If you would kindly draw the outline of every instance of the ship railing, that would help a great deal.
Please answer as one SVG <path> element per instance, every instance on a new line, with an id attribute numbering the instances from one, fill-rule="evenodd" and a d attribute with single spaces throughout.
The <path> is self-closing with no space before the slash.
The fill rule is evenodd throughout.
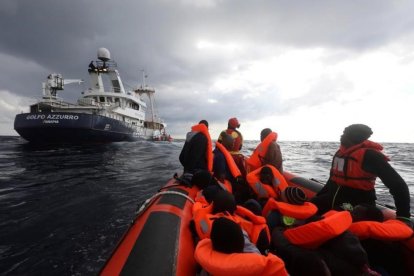
<path id="1" fill-rule="evenodd" d="M 37 104 L 45 103 L 52 107 L 59 108 L 76 108 L 80 106 L 79 104 L 69 103 L 62 100 L 44 100 L 42 101 L 41 101 Z M 95 101 L 95 104 L 92 104 L 84 107 L 91 108 L 96 108 L 100 110 L 105 109 L 105 107 L 100 103 L 96 103 Z"/>
<path id="2" fill-rule="evenodd" d="M 49 99 L 44 99 L 41 101 L 39 101 L 39 105 L 41 103 L 46 103 L 53 107 L 68 107 L 75 106 L 77 105 L 66 102 L 62 100 L 58 100 L 54 99 L 53 100 Z"/>
<path id="3" fill-rule="evenodd" d="M 97 59 L 96 64 L 99 70 L 100 69 L 116 69 L 117 65 L 117 63 L 111 60 L 107 61 L 104 61 L 98 60 Z"/>

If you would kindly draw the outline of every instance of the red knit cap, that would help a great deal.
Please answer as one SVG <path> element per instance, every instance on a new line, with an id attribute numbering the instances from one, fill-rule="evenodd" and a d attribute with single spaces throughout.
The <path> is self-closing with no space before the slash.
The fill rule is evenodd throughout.
<path id="1" fill-rule="evenodd" d="M 235 128 L 239 128 L 240 126 L 240 125 L 237 118 L 230 118 L 228 122 L 229 127 Z"/>

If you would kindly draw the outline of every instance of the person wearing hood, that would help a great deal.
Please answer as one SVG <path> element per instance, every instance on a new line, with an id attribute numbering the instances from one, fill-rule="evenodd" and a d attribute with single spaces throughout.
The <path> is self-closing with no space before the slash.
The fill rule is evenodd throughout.
<path id="1" fill-rule="evenodd" d="M 370 127 L 363 124 L 352 124 L 344 129 L 343 133 L 340 139 L 340 147 L 333 157 L 329 178 L 326 184 L 311 201 L 318 207 L 319 213 L 323 213 L 331 209 L 343 209 L 351 211 L 353 207 L 359 204 L 367 204 L 375 206 L 376 202 L 375 181 L 378 176 L 388 189 L 393 197 L 396 209 L 396 217 L 400 220 L 411 226 L 410 215 L 410 198 L 408 186 L 402 178 L 389 163 L 389 158 L 382 153 L 383 147 L 379 144 L 372 141 L 368 140 L 373 133 Z"/>
<path id="2" fill-rule="evenodd" d="M 179 156 L 179 162 L 183 165 L 184 169 L 184 173 L 194 174 L 198 171 L 205 170 L 212 172 L 213 167 L 213 163 L 212 144 L 210 136 L 208 129 L 208 122 L 205 120 L 201 120 L 198 124 L 191 127 L 191 131 L 187 133 L 185 142 L 181 152 Z"/>

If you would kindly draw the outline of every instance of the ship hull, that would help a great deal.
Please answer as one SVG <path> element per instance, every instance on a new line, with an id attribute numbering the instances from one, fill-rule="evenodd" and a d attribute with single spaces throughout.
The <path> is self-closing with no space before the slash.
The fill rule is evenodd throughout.
<path id="1" fill-rule="evenodd" d="M 14 128 L 18 134 L 26 140 L 33 143 L 104 143 L 124 141 L 132 141 L 140 139 L 148 139 L 152 138 L 137 134 L 132 127 L 121 121 L 100 115 L 92 114 L 63 112 L 39 113 L 24 113 L 16 115 L 14 123 Z"/>

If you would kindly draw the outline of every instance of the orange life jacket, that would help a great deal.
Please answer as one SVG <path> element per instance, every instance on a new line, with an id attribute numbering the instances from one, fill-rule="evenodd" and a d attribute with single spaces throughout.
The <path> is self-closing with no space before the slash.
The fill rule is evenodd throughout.
<path id="1" fill-rule="evenodd" d="M 398 220 L 392 219 L 383 222 L 371 221 L 361 221 L 352 223 L 349 229 L 351 232 L 358 236 L 361 240 L 370 238 L 374 239 L 390 241 L 394 241 L 406 239 L 412 236 L 413 230 L 408 226 L 404 223 Z"/>
<path id="2" fill-rule="evenodd" d="M 276 210 L 285 216 L 291 217 L 297 219 L 306 219 L 317 213 L 318 208 L 314 204 L 310 202 L 306 202 L 302 205 L 295 205 L 283 202 L 277 201 L 273 198 L 269 198 L 269 199 L 263 209 L 262 213 L 265 218 L 271 211 Z"/>
<path id="3" fill-rule="evenodd" d="M 191 131 L 194 132 L 201 132 L 207 139 L 206 155 L 207 159 L 207 167 L 210 172 L 212 172 L 213 166 L 213 160 L 212 143 L 208 129 L 206 125 L 202 124 L 198 124 L 191 127 Z"/>
<path id="4" fill-rule="evenodd" d="M 241 173 L 234 160 L 232 156 L 228 150 L 224 147 L 224 145 L 218 142 L 216 142 L 216 146 L 223 154 L 225 158 L 226 162 L 227 165 L 233 177 L 236 178 L 241 176 Z"/>
<path id="5" fill-rule="evenodd" d="M 368 140 L 348 148 L 341 147 L 334 156 L 331 169 L 331 174 L 330 179 L 339 185 L 347 186 L 353 188 L 363 190 L 370 190 L 374 189 L 376 175 L 365 171 L 362 168 L 363 160 L 366 150 L 371 149 L 380 152 L 383 148 L 380 144 Z"/>
<path id="6" fill-rule="evenodd" d="M 245 156 L 243 154 L 239 153 L 232 153 L 232 156 L 236 164 L 237 165 L 242 176 L 243 177 L 245 178 L 246 176 L 246 165 Z"/>
<path id="7" fill-rule="evenodd" d="M 247 159 L 247 163 L 250 167 L 250 171 L 254 170 L 262 166 L 263 165 L 263 161 L 262 161 L 266 155 L 269 145 L 273 142 L 277 141 L 277 136 L 278 136 L 276 132 L 272 132 L 267 136 L 266 136 L 264 140 L 260 143 L 254 151 L 250 158 Z"/>
<path id="8" fill-rule="evenodd" d="M 220 217 L 225 217 L 231 220 L 240 225 L 242 229 L 246 231 L 251 241 L 256 244 L 258 240 L 259 236 L 262 231 L 265 231 L 269 241 L 270 239 L 270 233 L 268 228 L 264 217 L 258 216 L 254 214 L 249 210 L 241 206 L 237 206 L 237 208 L 233 216 L 228 213 L 222 213 L 212 214 L 213 206 L 212 204 L 205 206 L 200 202 L 196 202 L 193 206 L 193 219 L 195 223 L 195 228 L 198 235 L 200 239 L 210 238 L 210 236 L 213 220 Z"/>
<path id="9" fill-rule="evenodd" d="M 313 222 L 300 226 L 293 228 L 288 229 L 284 231 L 284 235 L 291 243 L 295 245 L 300 246 L 307 248 L 316 248 L 325 242 L 341 234 L 349 228 L 352 222 L 352 217 L 348 211 L 343 211 L 339 212 L 331 212 L 324 214 L 324 218 L 321 220 Z"/>
<path id="10" fill-rule="evenodd" d="M 226 254 L 213 250 L 211 239 L 204 239 L 199 242 L 195 250 L 194 255 L 197 262 L 210 274 L 216 276 L 226 276 L 230 275 L 247 276 L 254 276 L 258 275 L 267 276 L 283 276 L 288 275 L 283 260 L 270 253 L 266 256 L 255 253 L 240 253 Z"/>
<path id="11" fill-rule="evenodd" d="M 246 208 L 241 206 L 237 206 L 235 213 L 235 215 L 241 218 L 240 224 L 242 228 L 247 232 L 251 241 L 256 245 L 260 235 L 264 230 L 268 241 L 270 241 L 271 237 L 269 229 L 267 225 L 266 219 L 264 217 L 255 215 L 253 212 Z"/>
<path id="12" fill-rule="evenodd" d="M 272 181 L 272 185 L 265 184 L 260 181 L 260 171 L 264 166 L 257 169 L 247 174 L 246 179 L 249 185 L 252 189 L 259 199 L 266 198 L 264 199 L 271 198 L 278 198 L 281 192 L 288 186 L 287 182 L 284 177 L 276 168 L 271 165 L 265 165 L 271 169 L 274 177 Z"/>
<path id="13" fill-rule="evenodd" d="M 198 202 L 202 204 L 202 206 L 206 206 L 209 205 L 208 201 L 207 201 L 202 192 L 202 190 L 201 190 L 199 191 L 198 191 L 194 199 L 195 202 Z"/>

